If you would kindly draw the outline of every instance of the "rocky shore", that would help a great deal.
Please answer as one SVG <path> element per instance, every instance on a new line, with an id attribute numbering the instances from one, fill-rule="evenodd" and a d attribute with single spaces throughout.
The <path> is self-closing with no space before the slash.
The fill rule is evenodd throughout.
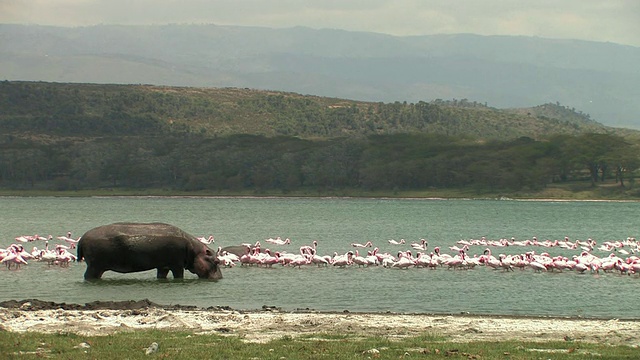
<path id="1" fill-rule="evenodd" d="M 265 306 L 260 310 L 245 311 L 222 307 L 200 308 L 179 305 L 165 306 L 153 303 L 147 300 L 114 302 L 93 302 L 82 305 L 48 302 L 32 299 L 28 300 L 0 302 L 0 330 L 19 332 L 27 331 L 75 333 L 88 336 L 105 335 L 116 332 L 143 329 L 186 330 L 196 333 L 215 333 L 223 335 L 235 335 L 252 342 L 264 342 L 284 336 L 294 337 L 316 333 L 333 333 L 369 336 L 378 335 L 390 338 L 398 338 L 428 333 L 443 335 L 451 342 L 512 340 L 542 341 L 552 340 L 597 342 L 619 345 L 640 346 L 640 320 L 538 317 L 488 316 L 460 314 L 421 314 L 387 313 L 319 312 L 307 309 L 286 312 L 272 306 Z"/>

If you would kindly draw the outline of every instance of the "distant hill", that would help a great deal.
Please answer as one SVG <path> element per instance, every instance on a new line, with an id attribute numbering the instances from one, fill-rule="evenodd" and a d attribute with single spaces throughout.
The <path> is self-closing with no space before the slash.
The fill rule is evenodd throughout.
<path id="1" fill-rule="evenodd" d="M 0 81 L 0 188 L 12 191 L 119 191 L 128 189 L 179 192 L 203 191 L 220 194 L 292 194 L 317 196 L 323 194 L 395 194 L 399 191 L 419 191 L 425 196 L 434 189 L 460 189 L 478 194 L 509 194 L 515 191 L 540 191 L 552 184 L 588 187 L 606 183 L 608 190 L 597 197 L 637 198 L 639 191 L 634 188 L 635 171 L 638 167 L 638 131 L 604 126 L 579 111 L 556 103 L 527 108 L 496 109 L 470 100 L 436 100 L 429 102 L 368 102 L 245 88 L 208 88 L 135 85 Z"/>
<path id="2" fill-rule="evenodd" d="M 29 25 L 0 25 L 0 79 L 56 82 L 142 84 L 200 87 L 229 87 L 271 90 L 371 102 L 431 102 L 435 100 L 466 99 L 499 108 L 528 108 L 542 104 L 561 104 L 590 115 L 592 119 L 609 126 L 640 128 L 640 66 L 640 48 L 609 43 L 546 39 L 531 37 L 481 36 L 468 34 L 400 37 L 373 33 L 332 30 L 317 30 L 301 27 L 285 29 L 206 25 L 123 26 L 106 25 L 70 28 Z"/>
<path id="3" fill-rule="evenodd" d="M 165 87 L 148 85 L 83 84 L 0 81 L 0 133 L 18 135 L 31 134 L 86 137 L 130 135 L 158 135 L 173 132 L 198 134 L 208 137 L 238 134 L 273 136 L 285 135 L 311 139 L 408 133 L 438 134 L 449 136 L 504 140 L 526 137 L 541 139 L 560 134 L 575 135 L 585 133 L 617 133 L 619 129 L 607 127 L 591 119 L 586 115 L 558 104 L 548 104 L 526 109 L 497 109 L 463 99 L 457 100 L 410 103 L 404 102 L 383 103 L 366 102 L 272 91 L 232 88 Z"/>

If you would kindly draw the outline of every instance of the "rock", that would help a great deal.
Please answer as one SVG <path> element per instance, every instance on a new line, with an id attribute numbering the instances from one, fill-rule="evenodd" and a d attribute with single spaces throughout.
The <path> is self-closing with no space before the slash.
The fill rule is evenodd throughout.
<path id="1" fill-rule="evenodd" d="M 149 355 L 158 351 L 159 346 L 158 343 L 154 342 L 146 349 L 145 354 L 148 355 Z"/>

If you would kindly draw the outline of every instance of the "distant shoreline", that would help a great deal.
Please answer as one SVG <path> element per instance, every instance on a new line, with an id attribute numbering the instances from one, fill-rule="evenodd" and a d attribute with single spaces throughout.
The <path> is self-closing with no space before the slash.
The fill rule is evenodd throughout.
<path id="1" fill-rule="evenodd" d="M 185 199 L 189 198 L 200 199 L 212 198 L 213 199 L 352 199 L 393 200 L 444 201 L 456 200 L 465 201 L 508 201 L 531 202 L 640 202 L 640 199 L 603 199 L 595 198 L 591 199 L 573 198 L 549 198 L 489 197 L 431 197 L 401 196 L 381 196 L 371 195 L 367 196 L 363 195 L 354 196 L 320 195 L 315 196 L 307 195 L 246 195 L 242 194 L 234 195 L 196 194 L 198 195 L 182 194 L 114 194 L 110 195 L 102 194 L 69 194 L 65 193 L 55 194 L 51 193 L 25 194 L 21 195 L 15 194 L 7 194 L 0 191 L 0 198 L 35 198 L 39 197 L 60 198 L 181 198 Z"/>

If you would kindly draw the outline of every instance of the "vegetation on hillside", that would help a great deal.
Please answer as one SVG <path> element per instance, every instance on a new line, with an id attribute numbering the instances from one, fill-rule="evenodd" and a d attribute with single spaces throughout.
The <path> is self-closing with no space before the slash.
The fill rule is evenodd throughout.
<path id="1" fill-rule="evenodd" d="M 633 173 L 640 165 L 635 141 L 558 104 L 546 104 L 544 115 L 499 110 L 465 100 L 406 103 L 370 103 L 285 93 L 240 89 L 205 89 L 144 86 L 2 82 L 0 89 L 0 187 L 7 189 L 81 190 L 110 188 L 135 189 L 165 189 L 175 191 L 221 191 L 262 193 L 310 191 L 329 192 L 338 189 L 358 189 L 365 192 L 463 188 L 478 191 L 504 191 L 541 190 L 550 184 L 581 180 L 596 184 L 614 180 L 619 186 L 633 186 Z"/>
<path id="2" fill-rule="evenodd" d="M 245 134 L 272 136 L 282 135 L 306 138 L 379 135 L 403 133 L 424 133 L 472 137 L 480 139 L 512 139 L 524 136 L 541 139 L 558 134 L 602 133 L 615 131 L 573 111 L 557 111 L 566 109 L 559 105 L 548 104 L 543 107 L 556 110 L 541 112 L 537 117 L 531 110 L 526 114 L 492 108 L 465 99 L 457 100 L 410 103 L 372 103 L 278 92 L 231 88 L 188 88 L 129 85 L 67 84 L 32 82 L 6 82 L 0 82 L 0 132 L 5 133 L 39 133 L 60 136 L 152 135 L 180 132 L 197 133 L 206 136 Z"/>

